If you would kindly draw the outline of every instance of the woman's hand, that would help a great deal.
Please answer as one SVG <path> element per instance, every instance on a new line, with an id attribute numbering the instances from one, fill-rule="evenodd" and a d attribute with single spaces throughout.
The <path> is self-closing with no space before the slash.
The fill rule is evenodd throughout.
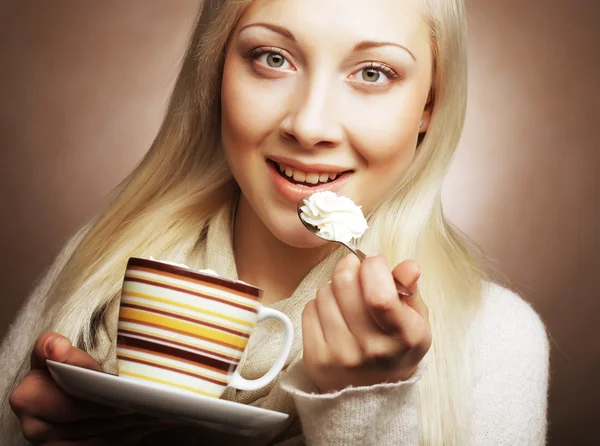
<path id="1" fill-rule="evenodd" d="M 71 397 L 58 387 L 46 367 L 46 358 L 80 367 L 101 371 L 101 365 L 87 353 L 72 346 L 71 342 L 65 337 L 55 333 L 45 333 L 38 338 L 31 357 L 31 370 L 10 395 L 10 406 L 20 420 L 24 436 L 27 440 L 36 445 L 57 446 L 135 445 L 144 437 L 153 432 L 170 427 L 155 419 L 139 414 L 129 413 L 116 409 Z"/>
<path id="2" fill-rule="evenodd" d="M 413 261 L 402 262 L 390 273 L 382 255 L 369 256 L 362 263 L 351 253 L 339 262 L 330 283 L 318 289 L 316 299 L 306 305 L 303 315 L 303 360 L 306 373 L 323 393 L 334 392 L 350 386 L 367 386 L 387 382 L 398 382 L 410 378 L 431 346 L 432 338 L 427 307 L 420 297 L 416 284 L 420 274 L 418 264 Z M 395 289 L 394 277 L 414 294 L 410 297 L 400 297 Z"/>

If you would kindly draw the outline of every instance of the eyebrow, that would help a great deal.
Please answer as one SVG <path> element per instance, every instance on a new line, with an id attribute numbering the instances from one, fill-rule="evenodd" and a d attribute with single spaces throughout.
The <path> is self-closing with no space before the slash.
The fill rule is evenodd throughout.
<path id="1" fill-rule="evenodd" d="M 406 47 L 397 43 L 389 42 L 364 41 L 363 41 L 355 45 L 354 51 L 358 51 L 385 46 L 394 46 L 400 48 L 408 53 L 416 63 L 416 58 L 412 52 Z"/>
<path id="2" fill-rule="evenodd" d="M 376 48 L 384 46 L 395 46 L 407 52 L 416 63 L 416 58 L 412 52 L 406 47 L 396 43 L 390 42 L 368 41 L 361 41 L 354 46 L 353 51 L 361 51 L 373 48 Z M 285 28 L 272 24 L 260 22 L 258 23 L 253 23 L 246 25 L 240 29 L 240 33 L 248 28 L 257 26 L 266 28 L 281 35 L 292 42 L 296 42 L 295 38 L 291 32 Z"/>
<path id="3" fill-rule="evenodd" d="M 291 41 L 296 42 L 295 38 L 291 32 L 285 28 L 273 24 L 258 22 L 260 23 L 254 23 L 246 25 L 240 29 L 240 33 L 248 28 L 257 26 L 266 28 L 281 35 Z"/>

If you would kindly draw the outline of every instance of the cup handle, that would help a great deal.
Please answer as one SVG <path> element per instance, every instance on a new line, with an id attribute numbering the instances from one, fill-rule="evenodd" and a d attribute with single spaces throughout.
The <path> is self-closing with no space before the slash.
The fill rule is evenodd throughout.
<path id="1" fill-rule="evenodd" d="M 238 370 L 235 371 L 228 386 L 241 390 L 257 390 L 264 387 L 274 380 L 282 369 L 288 357 L 291 350 L 293 339 L 293 327 L 289 318 L 281 312 L 267 307 L 261 306 L 257 318 L 257 323 L 267 319 L 276 319 L 281 323 L 284 329 L 284 341 L 283 346 L 274 363 L 266 374 L 259 378 L 252 380 L 248 380 L 242 377 Z"/>

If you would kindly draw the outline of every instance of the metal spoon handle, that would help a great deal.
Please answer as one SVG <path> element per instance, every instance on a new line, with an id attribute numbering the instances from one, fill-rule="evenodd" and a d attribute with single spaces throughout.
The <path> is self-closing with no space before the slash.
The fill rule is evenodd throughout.
<path id="1" fill-rule="evenodd" d="M 394 279 L 397 291 L 399 295 L 408 297 L 412 296 L 412 293 L 395 279 Z M 347 245 L 346 246 L 360 259 L 361 263 L 366 258 L 366 254 L 359 249 L 355 249 Z"/>
<path id="2" fill-rule="evenodd" d="M 359 258 L 361 262 L 366 258 L 366 254 L 359 249 L 355 249 L 345 243 L 340 241 L 332 240 L 325 238 L 319 233 L 319 229 L 306 221 L 302 217 L 302 209 L 301 209 L 304 204 L 304 199 L 301 199 L 297 204 L 297 212 L 301 222 L 311 233 L 320 238 L 327 241 L 342 244 Z M 399 295 L 409 297 L 413 294 L 405 287 L 396 280 L 394 279 L 398 293 Z"/>

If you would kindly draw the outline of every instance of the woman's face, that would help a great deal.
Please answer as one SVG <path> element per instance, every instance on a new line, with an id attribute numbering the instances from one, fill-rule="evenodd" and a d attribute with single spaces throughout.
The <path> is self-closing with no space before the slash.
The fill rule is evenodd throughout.
<path id="1" fill-rule="evenodd" d="M 222 138 L 224 151 L 245 200 L 268 229 L 281 241 L 294 247 L 314 247 L 322 243 L 304 229 L 296 214 L 296 202 L 317 191 L 330 190 L 350 198 L 368 214 L 393 191 L 414 158 L 418 134 L 426 130 L 429 119 L 428 96 L 431 84 L 432 56 L 429 41 L 429 29 L 419 0 L 372 0 L 366 1 L 328 0 L 254 0 L 244 13 L 232 35 L 227 49 L 222 84 Z"/>

